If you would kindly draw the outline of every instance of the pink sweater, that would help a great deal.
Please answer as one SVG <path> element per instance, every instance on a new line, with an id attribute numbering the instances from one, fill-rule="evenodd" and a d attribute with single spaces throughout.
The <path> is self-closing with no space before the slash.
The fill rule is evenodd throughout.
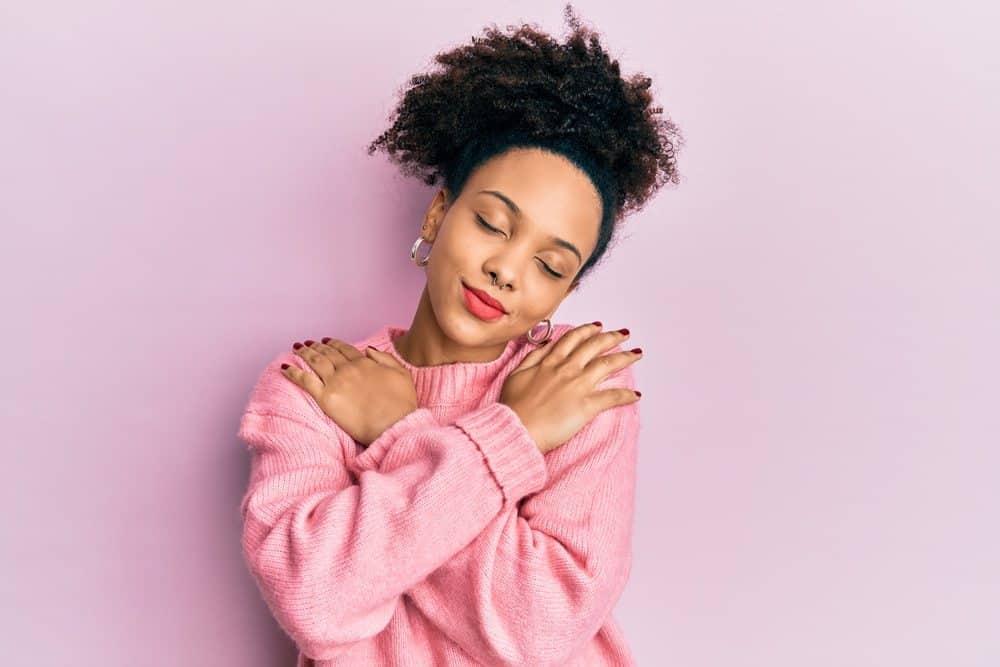
<path id="1" fill-rule="evenodd" d="M 251 479 L 241 504 L 244 560 L 278 624 L 300 649 L 296 667 L 344 665 L 426 667 L 470 665 L 635 665 L 626 640 L 612 612 L 629 578 L 639 425 L 638 402 L 602 411 L 566 443 L 543 456 L 513 409 L 497 401 L 505 378 L 534 347 L 523 335 L 511 341 L 497 360 L 417 367 L 402 359 L 391 342 L 406 330 L 388 325 L 353 345 L 364 351 L 366 344 L 394 355 L 412 374 L 420 407 L 397 421 L 365 449 L 322 412 L 310 395 L 279 373 L 280 363 L 310 367 L 290 350 L 277 355 L 266 367 L 253 389 L 238 432 L 251 451 Z M 636 385 L 629 365 L 600 382 L 599 388 Z M 574 325 L 554 324 L 553 342 Z"/>

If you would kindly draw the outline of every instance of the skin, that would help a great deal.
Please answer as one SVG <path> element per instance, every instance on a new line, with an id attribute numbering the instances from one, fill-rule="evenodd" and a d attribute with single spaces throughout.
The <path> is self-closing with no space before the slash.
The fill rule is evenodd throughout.
<path id="1" fill-rule="evenodd" d="M 490 159 L 472 173 L 456 199 L 444 188 L 437 192 L 424 217 L 420 234 L 433 244 L 429 261 L 424 267 L 427 280 L 409 330 L 393 342 L 399 355 L 414 366 L 432 366 L 463 362 L 482 362 L 497 359 L 509 341 L 551 317 L 564 298 L 580 284 L 573 279 L 596 246 L 602 203 L 588 176 L 565 158 L 539 148 L 516 148 Z M 602 354 L 628 336 L 627 330 L 600 332 L 599 322 L 568 331 L 552 346 L 542 346 L 528 354 L 506 380 L 500 400 L 517 413 L 543 453 L 566 441 L 601 410 L 637 400 L 638 395 L 626 388 L 593 391 L 599 380 L 639 358 L 639 350 L 606 355 Z M 284 365 L 281 372 L 312 395 L 324 412 L 361 444 L 368 444 L 398 419 L 417 408 L 416 394 L 408 371 L 389 354 L 369 348 L 363 352 L 338 339 L 324 338 L 321 344 L 308 340 L 293 346 L 314 372 Z M 503 303 L 506 313 L 494 321 L 483 321 L 467 310 L 462 282 L 487 292 Z M 564 246 L 573 245 L 579 254 Z"/>
<path id="2" fill-rule="evenodd" d="M 459 197 L 454 198 L 444 187 L 437 192 L 425 215 L 419 234 L 433 246 L 425 269 L 427 280 L 409 329 L 394 342 L 398 354 L 416 367 L 497 359 L 510 341 L 553 315 L 563 300 L 580 284 L 572 279 L 596 247 L 602 210 L 599 195 L 585 173 L 563 157 L 538 148 L 514 148 L 480 165 L 468 178 Z M 507 314 L 492 322 L 482 321 L 465 308 L 461 282 L 485 291 L 504 304 Z M 480 190 L 497 190 L 514 202 L 521 212 L 516 216 L 501 199 Z M 581 257 L 549 241 L 550 234 L 569 241 L 579 250 Z M 494 232 L 480 226 L 476 213 L 501 232 Z M 549 276 L 542 262 L 564 277 Z M 497 286 L 491 286 L 492 274 L 497 275 Z M 428 253 L 425 245 L 419 252 Z"/>

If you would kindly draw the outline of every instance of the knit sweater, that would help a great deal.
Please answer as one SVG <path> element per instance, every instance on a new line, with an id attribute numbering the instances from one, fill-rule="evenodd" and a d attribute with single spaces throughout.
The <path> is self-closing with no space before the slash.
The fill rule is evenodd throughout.
<path id="1" fill-rule="evenodd" d="M 535 346 L 523 335 L 509 341 L 501 355 L 492 361 L 413 366 L 400 356 L 393 342 L 405 329 L 388 325 L 352 345 L 363 351 L 367 345 L 391 354 L 412 374 L 419 407 L 398 420 L 365 448 L 322 411 L 311 395 L 280 373 L 282 362 L 313 372 L 303 359 L 289 350 L 269 362 L 253 388 L 237 433 L 251 453 L 250 480 L 241 504 L 243 558 L 271 613 L 299 650 L 296 667 L 366 666 L 447 667 L 471 665 L 582 666 L 635 665 L 623 633 L 612 612 L 629 578 L 639 425 L 638 402 L 602 410 L 567 442 L 543 455 L 515 411 L 498 400 L 505 378 Z M 635 386 L 631 363 L 598 383 L 597 389 Z M 554 324 L 551 345 L 575 325 Z"/>

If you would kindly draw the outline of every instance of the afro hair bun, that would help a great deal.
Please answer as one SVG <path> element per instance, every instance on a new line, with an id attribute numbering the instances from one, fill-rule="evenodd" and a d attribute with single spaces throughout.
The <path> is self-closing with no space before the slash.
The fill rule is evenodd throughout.
<path id="1" fill-rule="evenodd" d="M 639 73 L 622 78 L 618 63 L 601 46 L 598 34 L 581 24 L 568 3 L 563 13 L 572 30 L 563 44 L 533 25 L 507 26 L 507 33 L 492 24 L 468 43 L 433 57 L 440 69 L 412 76 L 390 118 L 391 126 L 369 144 L 368 155 L 383 148 L 405 175 L 419 177 L 425 184 L 434 185 L 441 179 L 451 192 L 458 193 L 472 169 L 489 157 L 515 145 L 547 146 L 561 152 L 587 171 L 601 195 L 604 209 L 599 245 L 577 276 L 581 276 L 602 256 L 611 238 L 615 221 L 640 208 L 666 182 L 679 183 L 675 154 L 684 141 L 676 125 L 662 114 L 662 107 L 652 105 L 651 78 Z"/>

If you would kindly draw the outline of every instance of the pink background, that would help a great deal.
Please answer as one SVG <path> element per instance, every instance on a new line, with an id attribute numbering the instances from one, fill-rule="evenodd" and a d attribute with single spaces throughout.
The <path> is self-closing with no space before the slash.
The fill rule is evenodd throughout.
<path id="1" fill-rule="evenodd" d="M 629 222 L 627 236 L 582 290 L 565 301 L 556 320 L 628 326 L 646 356 L 635 366 L 644 406 L 633 575 L 616 611 L 641 664 L 693 667 L 1000 665 L 998 385 L 1000 316 L 997 8 L 988 2 L 579 2 L 575 5 L 629 72 L 650 73 L 660 103 L 685 132 L 681 187 L 665 190 Z M 0 10 L 0 195 L 4 365 L 4 444 L 1 665 L 292 665 L 294 649 L 272 620 L 240 559 L 238 507 L 250 461 L 234 432 L 248 392 L 265 362 L 296 340 L 327 335 L 356 340 L 386 322 L 408 326 L 423 279 L 407 255 L 433 191 L 363 149 L 383 128 L 398 89 L 438 51 L 466 41 L 486 24 L 531 21 L 562 36 L 562 2 L 309 3 L 7 2 Z"/>

